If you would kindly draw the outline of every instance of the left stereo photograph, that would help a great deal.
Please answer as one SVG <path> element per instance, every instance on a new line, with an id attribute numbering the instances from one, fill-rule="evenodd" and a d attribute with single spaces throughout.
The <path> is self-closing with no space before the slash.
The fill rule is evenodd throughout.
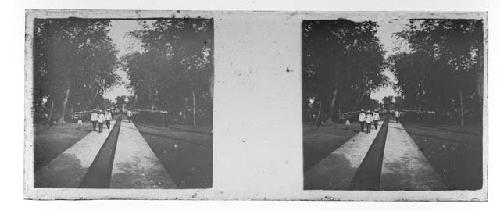
<path id="1" fill-rule="evenodd" d="M 214 38 L 213 19 L 209 18 L 114 19 L 76 18 L 68 16 L 63 18 L 35 18 L 25 33 L 32 35 L 26 45 L 33 50 L 25 55 L 33 64 L 26 74 L 32 74 L 32 81 L 28 81 L 32 98 L 30 124 L 25 126 L 33 130 L 33 188 L 188 189 L 211 188 L 213 179 L 213 90 L 214 68 L 213 60 Z"/>

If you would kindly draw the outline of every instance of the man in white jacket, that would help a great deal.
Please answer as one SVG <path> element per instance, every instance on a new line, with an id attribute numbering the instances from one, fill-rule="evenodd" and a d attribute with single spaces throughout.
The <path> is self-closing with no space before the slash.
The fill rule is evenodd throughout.
<path id="1" fill-rule="evenodd" d="M 399 121 L 400 117 L 400 113 L 397 109 L 394 113 L 396 122 L 399 122 L 400 120 Z"/>
<path id="2" fill-rule="evenodd" d="M 361 109 L 361 112 L 359 113 L 358 120 L 360 124 L 361 131 L 364 131 L 366 116 L 365 111 L 364 113 L 364 109 Z"/>
<path id="3" fill-rule="evenodd" d="M 105 115 L 105 123 L 108 129 L 110 129 L 110 122 L 112 119 L 112 115 L 111 110 L 107 109 L 109 110 L 106 110 Z"/>
<path id="4" fill-rule="evenodd" d="M 127 118 L 130 124 L 132 118 L 132 114 L 131 110 L 127 110 Z"/>
<path id="5" fill-rule="evenodd" d="M 373 117 L 370 111 L 368 109 L 365 120 L 366 128 L 366 130 L 367 128 L 366 133 L 370 133 L 371 128 L 371 124 L 373 120 Z"/>
<path id="6" fill-rule="evenodd" d="M 92 127 L 93 132 L 94 131 L 96 130 L 97 122 L 98 114 L 96 110 L 95 109 L 91 111 L 91 115 L 90 119 L 92 124 L 93 129 Z"/>
<path id="7" fill-rule="evenodd" d="M 100 133 L 102 132 L 103 124 L 105 120 L 105 118 L 103 112 L 100 112 L 97 117 L 98 126 L 99 130 L 98 132 Z"/>
<path id="8" fill-rule="evenodd" d="M 378 123 L 380 119 L 380 116 L 377 109 L 373 112 L 373 121 L 374 127 L 377 131 L 378 127 Z"/>

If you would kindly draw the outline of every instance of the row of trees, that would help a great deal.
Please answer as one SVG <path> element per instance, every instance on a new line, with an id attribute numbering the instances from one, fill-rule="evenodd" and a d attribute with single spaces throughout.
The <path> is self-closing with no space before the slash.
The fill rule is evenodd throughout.
<path id="1" fill-rule="evenodd" d="M 136 107 L 145 108 L 155 110 L 168 110 L 169 114 L 175 118 L 183 116 L 187 113 L 193 114 L 192 122 L 196 127 L 197 117 L 203 116 L 203 120 L 211 119 L 213 87 L 213 20 L 203 19 L 167 19 L 154 21 L 151 25 L 143 22 L 143 29 L 131 32 L 130 35 L 142 41 L 142 51 L 129 54 L 122 58 L 123 69 L 127 72 L 130 80 L 130 87 L 134 90 Z"/>
<path id="2" fill-rule="evenodd" d="M 64 123 L 69 118 L 70 110 L 79 110 L 90 109 L 101 105 L 106 102 L 102 97 L 104 91 L 118 81 L 119 77 L 114 71 L 118 63 L 116 56 L 117 52 L 108 34 L 110 25 L 110 20 L 82 19 L 36 19 L 34 26 L 34 99 L 35 121 L 43 119 L 53 122 Z"/>
<path id="3" fill-rule="evenodd" d="M 377 25 L 374 21 L 355 22 L 348 20 L 324 21 L 303 21 L 303 97 L 304 107 L 319 111 L 318 118 L 335 119 L 340 111 L 356 110 L 375 103 L 369 98 L 370 92 L 387 83 L 387 77 L 382 72 L 386 66 L 394 73 L 399 82 L 395 86 L 401 92 L 405 107 L 422 110 L 433 110 L 443 113 L 457 112 L 463 125 L 465 114 L 481 117 L 482 113 L 482 87 L 484 63 L 484 45 L 483 22 L 479 20 L 411 20 L 403 31 L 395 35 L 409 42 L 410 50 L 395 54 L 385 62 L 383 49 L 377 37 Z M 143 24 L 144 28 L 129 34 L 142 42 L 143 51 L 128 54 L 121 59 L 122 67 L 128 74 L 135 95 L 134 102 L 139 108 L 165 109 L 174 114 L 191 112 L 195 126 L 197 112 L 211 115 L 213 92 L 213 21 L 201 19 L 166 19 L 154 21 L 151 25 Z M 69 110 L 91 109 L 106 102 L 102 97 L 104 91 L 118 81 L 119 77 L 114 71 L 119 63 L 116 57 L 117 51 L 109 35 L 110 20 L 78 19 L 36 19 L 34 27 L 34 102 L 35 114 L 47 114 L 49 122 L 55 120 L 60 123 L 64 122 Z"/>
<path id="4" fill-rule="evenodd" d="M 484 45 L 483 22 L 479 20 L 456 20 L 428 19 L 426 20 L 410 20 L 403 32 L 396 33 L 396 36 L 405 40 L 409 43 L 410 51 L 397 53 L 389 58 L 390 69 L 394 72 L 398 82 L 395 86 L 401 91 L 405 107 L 418 110 L 432 110 L 442 114 L 459 116 L 460 124 L 464 124 L 465 115 L 478 118 L 482 117 L 482 101 L 484 57 Z"/>
<path id="5" fill-rule="evenodd" d="M 315 112 L 316 121 L 330 119 L 334 120 L 338 117 L 339 111 L 351 111 L 367 107 L 371 105 L 378 105 L 377 101 L 370 99 L 370 93 L 387 82 L 387 77 L 382 73 L 385 65 L 383 48 L 376 34 L 378 25 L 372 21 L 355 22 L 348 20 L 315 20 L 303 22 L 303 98 L 304 108 L 309 108 L 304 110 L 305 120 L 311 117 L 310 113 Z"/>

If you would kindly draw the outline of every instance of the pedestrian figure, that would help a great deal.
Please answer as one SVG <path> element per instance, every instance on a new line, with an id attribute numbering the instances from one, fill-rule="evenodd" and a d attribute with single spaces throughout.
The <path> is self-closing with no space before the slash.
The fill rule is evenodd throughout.
<path id="1" fill-rule="evenodd" d="M 112 119 L 112 114 L 109 109 L 108 109 L 105 114 L 105 122 L 108 129 L 110 129 L 110 122 Z"/>
<path id="2" fill-rule="evenodd" d="M 82 119 L 78 119 L 77 121 L 78 129 L 81 129 L 83 125 Z"/>
<path id="3" fill-rule="evenodd" d="M 380 116 L 377 109 L 376 109 L 373 114 L 373 122 L 375 130 L 379 129 L 378 128 L 378 123 L 380 119 Z"/>
<path id="4" fill-rule="evenodd" d="M 127 110 L 127 118 L 130 124 L 132 116 L 132 112 L 129 110 Z"/>
<path id="5" fill-rule="evenodd" d="M 366 116 L 365 120 L 366 128 L 366 133 L 370 133 L 371 128 L 371 124 L 373 120 L 373 117 L 371 112 L 369 111 L 371 110 L 368 110 Z"/>
<path id="6" fill-rule="evenodd" d="M 93 129 L 91 130 L 95 131 L 96 130 L 97 122 L 98 114 L 96 110 L 95 109 L 91 111 L 91 115 L 90 119 L 92 124 Z"/>
<path id="7" fill-rule="evenodd" d="M 360 111 L 358 118 L 360 125 L 361 131 L 364 131 L 366 116 L 364 109 L 361 109 L 361 113 Z"/>
<path id="8" fill-rule="evenodd" d="M 400 112 L 396 110 L 395 113 L 395 118 L 396 122 L 399 122 Z"/>
<path id="9" fill-rule="evenodd" d="M 97 119 L 98 125 L 98 132 L 101 133 L 102 131 L 103 126 L 105 119 L 103 112 L 99 112 Z"/>
<path id="10" fill-rule="evenodd" d="M 345 122 L 345 129 L 348 130 L 350 126 L 350 121 L 347 119 Z"/>

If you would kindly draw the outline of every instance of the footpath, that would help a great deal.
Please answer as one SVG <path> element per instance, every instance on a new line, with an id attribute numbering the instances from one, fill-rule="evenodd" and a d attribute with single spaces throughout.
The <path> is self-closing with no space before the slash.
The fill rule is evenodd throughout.
<path id="1" fill-rule="evenodd" d="M 381 190 L 391 191 L 396 190 L 410 190 L 414 191 L 429 190 L 445 190 L 446 188 L 440 177 L 434 170 L 424 155 L 403 127 L 401 123 L 394 122 L 390 122 L 385 147 L 384 157 L 382 165 L 380 187 Z"/>
<path id="2" fill-rule="evenodd" d="M 113 167 L 111 178 L 110 188 L 176 188 L 176 184 L 175 184 L 166 170 L 146 142 L 133 123 L 123 122 L 121 124 L 121 128 L 114 158 Z"/>
<path id="3" fill-rule="evenodd" d="M 165 168 L 153 152 L 133 123 L 132 124 L 125 120 L 120 122 L 112 121 L 110 129 L 103 129 L 102 133 L 93 131 L 69 148 L 60 154 L 46 165 L 35 172 L 35 188 L 146 188 L 150 189 L 155 188 L 176 188 L 176 185 Z M 116 128 L 114 123 L 119 123 Z"/>
<path id="4" fill-rule="evenodd" d="M 343 145 L 331 153 L 310 169 L 304 173 L 304 188 L 311 190 L 379 190 L 393 191 L 398 190 L 414 191 L 427 190 L 446 190 L 446 187 L 439 176 L 434 170 L 424 155 L 419 149 L 400 123 L 395 122 L 392 120 L 385 120 L 389 122 L 383 126 L 387 127 L 386 134 L 380 134 L 377 137 L 377 133 L 383 132 L 384 129 L 374 130 L 369 134 L 362 132 L 357 134 Z"/>
<path id="5" fill-rule="evenodd" d="M 45 166 L 41 167 L 38 171 L 36 171 L 34 176 L 35 184 L 35 188 L 78 188 L 82 180 L 95 158 L 115 124 L 116 122 L 112 121 L 109 130 L 105 126 L 101 134 L 96 131 L 91 132 L 79 141 L 56 157 Z"/>
<path id="6" fill-rule="evenodd" d="M 348 189 L 355 174 L 362 162 L 379 130 L 372 129 L 370 133 L 360 132 L 353 137 L 336 150 L 332 152 L 325 158 L 316 165 L 307 171 L 304 176 L 306 179 L 304 185 L 305 189 L 321 189 L 344 190 Z M 378 123 L 382 125 L 383 121 Z"/>

